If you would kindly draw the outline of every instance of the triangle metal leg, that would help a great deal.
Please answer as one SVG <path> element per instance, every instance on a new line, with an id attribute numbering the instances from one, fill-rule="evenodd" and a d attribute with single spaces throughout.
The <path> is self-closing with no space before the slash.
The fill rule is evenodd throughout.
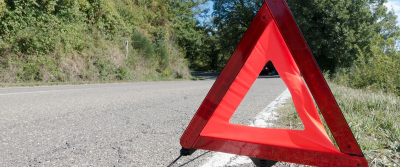
<path id="1" fill-rule="evenodd" d="M 277 163 L 279 161 L 268 160 L 264 159 L 254 158 L 250 157 L 250 158 L 257 167 L 271 167 Z"/>
<path id="2" fill-rule="evenodd" d="M 181 151 L 180 149 L 180 154 L 183 156 L 188 156 L 193 154 L 197 149 L 191 148 L 192 149 L 187 149 L 182 147 Z"/>

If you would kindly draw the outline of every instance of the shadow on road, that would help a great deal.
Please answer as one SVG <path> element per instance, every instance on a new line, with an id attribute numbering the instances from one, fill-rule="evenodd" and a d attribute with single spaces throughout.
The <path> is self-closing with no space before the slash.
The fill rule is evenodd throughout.
<path id="1" fill-rule="evenodd" d="M 280 76 L 278 75 L 272 75 L 274 76 L 268 75 L 259 75 L 258 79 L 259 78 L 280 78 Z"/>
<path id="2" fill-rule="evenodd" d="M 214 72 L 204 72 L 192 71 L 191 74 L 193 76 L 200 77 L 198 78 L 203 78 L 207 80 L 216 80 L 220 73 Z M 259 75 L 258 79 L 259 78 L 280 78 L 280 76 L 278 75 L 270 76 L 272 75 Z"/>
<path id="3" fill-rule="evenodd" d="M 179 166 L 180 167 L 182 167 L 195 160 L 207 154 L 208 153 L 212 152 L 210 151 L 208 151 L 190 160 Z"/>
<path id="4" fill-rule="evenodd" d="M 210 153 L 210 151 L 208 151 L 204 153 L 192 159 L 191 159 L 188 161 L 179 166 L 180 167 L 182 167 L 190 163 L 191 162 L 192 162 L 197 159 L 207 154 L 208 153 Z M 167 166 L 170 167 L 171 167 L 183 156 L 181 155 L 173 161 L 170 165 Z"/>
<path id="5" fill-rule="evenodd" d="M 216 80 L 220 73 L 212 72 L 203 72 L 191 71 L 191 73 L 190 71 L 191 75 L 196 77 L 203 78 L 207 80 Z"/>

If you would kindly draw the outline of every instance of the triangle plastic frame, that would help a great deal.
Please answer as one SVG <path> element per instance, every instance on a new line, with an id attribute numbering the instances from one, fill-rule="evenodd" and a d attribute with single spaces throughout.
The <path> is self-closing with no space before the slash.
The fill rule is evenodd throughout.
<path id="1" fill-rule="evenodd" d="M 264 159 L 319 166 L 369 166 L 325 80 L 291 13 L 284 0 L 266 0 L 259 11 L 223 70 L 217 79 L 182 136 L 180 141 L 183 148 L 190 149 L 202 149 L 223 152 Z M 258 73 L 268 60 L 272 61 L 291 93 L 297 110 L 305 127 L 305 131 L 292 130 L 259 128 L 230 124 L 229 119 L 257 77 Z M 301 73 L 325 120 L 340 150 L 337 150 L 327 135 L 307 89 L 301 78 Z"/>

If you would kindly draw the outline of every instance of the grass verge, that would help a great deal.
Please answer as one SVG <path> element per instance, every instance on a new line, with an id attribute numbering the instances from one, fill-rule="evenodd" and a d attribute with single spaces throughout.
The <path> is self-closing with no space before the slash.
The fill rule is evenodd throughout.
<path id="1" fill-rule="evenodd" d="M 370 165 L 383 166 L 400 166 L 400 114 L 399 110 L 400 106 L 400 97 L 391 94 L 350 88 L 344 86 L 340 86 L 330 82 L 329 85 L 353 133 Z M 291 100 L 288 100 L 288 103 L 278 109 L 281 119 L 275 126 L 275 128 L 295 129 L 304 129 L 303 125 Z M 328 129 L 331 140 L 334 141 L 334 140 Z M 324 124 L 327 130 L 327 127 L 325 123 Z"/>
<path id="2" fill-rule="evenodd" d="M 27 87 L 39 86 L 43 86 L 62 85 L 74 85 L 93 84 L 101 84 L 116 83 L 120 83 L 139 82 L 149 82 L 168 81 L 186 81 L 190 79 L 181 79 L 162 77 L 153 77 L 151 78 L 139 80 L 118 80 L 98 81 L 80 81 L 60 82 L 36 82 L 16 83 L 0 83 L 0 87 L 22 87 L 29 86 Z M 192 76 L 191 75 L 190 80 L 202 80 L 200 79 L 191 79 L 193 78 L 197 78 Z"/>

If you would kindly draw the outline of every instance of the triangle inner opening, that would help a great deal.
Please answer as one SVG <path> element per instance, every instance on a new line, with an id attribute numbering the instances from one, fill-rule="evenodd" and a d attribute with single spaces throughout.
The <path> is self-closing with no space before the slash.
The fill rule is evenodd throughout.
<path id="1" fill-rule="evenodd" d="M 304 130 L 304 126 L 294 106 L 289 103 L 292 100 L 289 92 L 286 86 L 280 77 L 279 74 L 272 61 L 268 61 L 260 72 L 258 77 L 230 119 L 229 122 L 233 124 L 266 128 L 287 129 L 300 130 Z"/>

